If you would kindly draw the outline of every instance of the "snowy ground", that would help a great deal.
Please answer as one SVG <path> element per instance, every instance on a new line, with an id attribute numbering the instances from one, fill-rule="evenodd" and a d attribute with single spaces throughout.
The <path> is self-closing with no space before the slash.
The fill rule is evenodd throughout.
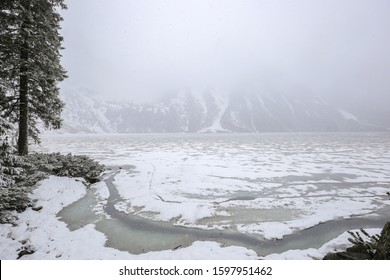
<path id="1" fill-rule="evenodd" d="M 84 154 L 93 157 L 108 166 L 133 166 L 124 169 L 116 175 L 114 183 L 122 199 L 116 208 L 129 214 L 177 225 L 207 229 L 227 229 L 268 239 L 278 238 L 323 222 L 340 218 L 378 216 L 389 203 L 386 194 L 390 185 L 390 136 L 386 134 L 310 134 L 217 135 L 157 135 L 77 135 L 45 136 L 42 146 L 35 148 L 40 151 Z M 254 252 L 243 248 L 222 247 L 214 242 L 195 242 L 191 247 L 175 250 L 138 255 L 137 258 L 195 258 L 199 257 L 244 259 L 257 257 Z M 105 240 L 104 235 L 95 230 L 93 223 L 68 233 L 73 241 L 91 235 L 88 242 L 97 242 L 93 246 L 101 246 L 103 252 L 92 255 L 58 253 L 64 258 L 130 258 L 129 254 L 103 247 Z M 272 257 L 281 258 L 320 258 L 329 248 L 347 241 L 344 234 L 336 241 L 324 245 L 319 249 L 309 249 L 305 251 L 291 251 Z M 52 211 L 53 223 L 59 223 L 62 232 L 68 232 L 65 224 L 58 222 Z M 104 187 L 99 189 L 101 204 L 106 198 Z M 19 233 L 14 241 L 16 249 L 23 234 Z M 7 236 L 12 229 L 8 227 L 3 230 L 2 236 Z M 41 214 L 29 210 L 21 215 L 37 215 Z M 52 259 L 58 255 L 53 253 L 47 257 Z M 27 216 L 20 221 L 33 220 Z M 44 258 L 35 254 L 29 257 Z M 95 206 L 95 213 L 102 209 Z M 41 231 L 43 226 L 35 225 Z M 61 248 L 61 244 L 57 244 L 55 248 Z"/>

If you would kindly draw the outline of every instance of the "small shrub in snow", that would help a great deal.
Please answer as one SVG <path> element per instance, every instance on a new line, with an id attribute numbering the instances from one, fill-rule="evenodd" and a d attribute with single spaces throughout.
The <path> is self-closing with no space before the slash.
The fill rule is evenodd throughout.
<path id="1" fill-rule="evenodd" d="M 380 236 L 379 234 L 371 235 L 367 233 L 364 229 L 360 229 L 360 231 L 363 235 L 363 238 L 362 236 L 358 231 L 354 232 L 350 231 L 347 232 L 353 237 L 348 238 L 348 240 L 363 252 L 367 254 L 372 258 L 375 254 L 378 248 L 379 238 L 380 240 Z"/>
<path id="2" fill-rule="evenodd" d="M 53 175 L 71 177 L 80 177 L 85 179 L 89 183 L 94 183 L 99 181 L 99 176 L 104 170 L 104 166 L 86 156 L 82 156 L 69 154 L 67 155 L 63 155 L 59 153 L 45 154 L 34 153 L 24 157 L 25 162 L 21 163 L 21 167 L 36 171 L 48 173 Z"/>
<path id="3" fill-rule="evenodd" d="M 50 175 L 84 178 L 87 183 L 94 183 L 99 181 L 99 176 L 104 170 L 104 166 L 93 160 L 85 156 L 69 155 L 63 155 L 58 153 L 46 154 L 42 154 L 36 153 L 21 157 L 12 155 L 12 153 L 8 153 L 9 158 L 0 158 L 0 223 L 9 222 L 11 217 L 10 212 L 13 211 L 21 212 L 34 204 L 29 197 L 29 193 L 34 189 L 37 182 L 46 178 Z"/>

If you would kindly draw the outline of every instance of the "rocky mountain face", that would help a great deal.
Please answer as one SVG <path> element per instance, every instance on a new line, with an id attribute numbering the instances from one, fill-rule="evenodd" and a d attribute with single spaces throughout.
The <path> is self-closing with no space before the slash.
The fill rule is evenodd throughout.
<path id="1" fill-rule="evenodd" d="M 235 92 L 228 93 L 218 90 L 209 90 L 200 94 L 189 91 L 182 91 L 175 95 L 166 98 L 154 104 L 136 105 L 138 104 L 100 101 L 91 95 L 83 93 L 68 92 L 61 97 L 66 104 L 63 114 L 63 127 L 60 131 L 73 133 L 82 132 L 93 133 L 97 132 L 118 133 L 135 133 L 204 132 L 310 132 L 333 131 L 367 131 L 378 130 L 379 128 L 363 122 L 353 115 L 341 109 L 333 107 L 321 99 L 310 96 L 291 96 L 280 94 L 266 94 L 255 91 Z"/>

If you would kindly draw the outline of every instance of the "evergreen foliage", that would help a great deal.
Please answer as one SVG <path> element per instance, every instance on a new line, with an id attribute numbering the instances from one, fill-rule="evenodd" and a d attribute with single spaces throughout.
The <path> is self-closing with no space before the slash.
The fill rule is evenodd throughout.
<path id="1" fill-rule="evenodd" d="M 67 9 L 63 0 L 0 0 L 0 104 L 3 116 L 13 122 L 19 124 L 18 153 L 22 155 L 28 154 L 28 138 L 39 141 L 38 123 L 42 123 L 45 128 L 59 128 L 61 124 L 60 114 L 64 104 L 59 98 L 59 92 L 58 83 L 66 77 L 66 73 L 60 63 L 61 56 L 60 52 L 63 39 L 59 32 L 62 19 L 57 9 Z"/>
<path id="2" fill-rule="evenodd" d="M 368 255 L 371 259 L 377 257 L 380 255 L 384 256 L 389 255 L 389 251 L 383 250 L 383 245 L 381 243 L 381 239 L 389 238 L 385 236 L 384 229 L 386 228 L 386 224 L 384 228 L 380 234 L 372 235 L 372 236 L 368 234 L 365 230 L 361 228 L 359 233 L 357 230 L 356 232 L 350 231 L 347 232 L 352 236 L 348 240 L 355 246 L 354 250 L 358 249 L 359 251 Z M 386 192 L 387 195 L 390 199 L 390 192 Z M 383 239 L 382 242 L 383 243 Z"/>
<path id="3" fill-rule="evenodd" d="M 3 166 L 4 170 L 0 172 L 3 178 L 0 182 L 0 223 L 8 222 L 12 221 L 11 211 L 21 212 L 35 204 L 30 200 L 29 194 L 35 187 L 37 182 L 48 177 L 50 175 L 84 178 L 87 184 L 99 181 L 99 177 L 104 170 L 104 166 L 93 160 L 85 156 L 67 155 L 63 155 L 58 153 L 44 154 L 34 153 L 24 157 L 14 156 L 12 162 L 8 162 L 7 167 Z"/>
<path id="4" fill-rule="evenodd" d="M 74 177 L 83 177 L 88 184 L 98 181 L 104 167 L 88 157 L 56 154 L 28 154 L 28 140 L 32 139 L 39 143 L 39 127 L 42 126 L 48 129 L 60 127 L 61 123 L 60 115 L 64 104 L 59 97 L 59 89 L 58 85 L 66 76 L 66 72 L 60 64 L 62 44 L 63 39 L 59 32 L 62 19 L 58 11 L 67 8 L 63 0 L 0 0 L 0 199 L 0 222 L 5 222 L 9 220 L 12 211 L 20 212 L 33 204 L 29 196 L 37 182 L 51 175 Z M 17 156 L 11 141 L 12 136 L 17 132 Z M 13 129 L 18 123 L 18 130 Z"/>
<path id="5" fill-rule="evenodd" d="M 11 130 L 12 126 L 0 113 L 0 187 L 7 186 L 13 183 L 8 175 L 12 174 L 14 171 L 12 166 L 13 166 L 14 157 L 12 153 L 13 152 L 11 143 L 9 138 L 11 134 Z M 0 108 L 1 110 L 1 105 Z"/>
<path id="6" fill-rule="evenodd" d="M 373 235 L 368 234 L 365 230 L 361 228 L 360 231 L 363 234 L 363 238 L 362 236 L 357 230 L 356 232 L 348 231 L 348 232 L 351 236 L 348 240 L 357 247 L 360 251 L 365 253 L 369 255 L 372 259 L 373 258 L 378 249 L 378 247 L 380 236 L 379 234 Z"/>

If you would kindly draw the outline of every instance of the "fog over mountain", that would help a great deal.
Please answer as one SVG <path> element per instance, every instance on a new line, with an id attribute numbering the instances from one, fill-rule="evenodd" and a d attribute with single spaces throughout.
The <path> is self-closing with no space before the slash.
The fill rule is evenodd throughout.
<path id="1" fill-rule="evenodd" d="M 214 88 L 203 92 L 197 92 L 193 90 L 183 90 L 177 93 L 166 97 L 159 102 L 141 105 L 128 102 L 110 102 L 99 100 L 92 94 L 80 94 L 76 92 L 68 92 L 62 96 L 66 104 L 63 114 L 64 122 L 61 132 L 82 133 L 156 133 L 187 132 L 191 133 L 226 132 L 309 132 L 372 131 L 383 130 L 383 127 L 377 126 L 361 120 L 354 115 L 340 108 L 334 107 L 319 97 L 301 96 L 261 92 L 253 88 L 238 92 L 228 92 Z"/>
<path id="2" fill-rule="evenodd" d="M 368 121 L 389 127 L 390 113 L 390 55 L 390 20 L 390 1 L 384 0 L 335 0 L 321 1 L 299 0 L 290 1 L 278 0 L 213 0 L 168 0 L 164 1 L 144 0 L 114 0 L 108 5 L 106 0 L 67 0 L 68 10 L 63 12 L 64 19 L 62 32 L 64 37 L 63 63 L 70 77 L 63 83 L 63 87 L 82 88 L 97 93 L 107 100 L 125 100 L 135 104 L 154 103 L 166 98 L 167 93 L 174 94 L 184 88 L 197 88 L 202 95 L 211 88 L 221 89 L 225 92 L 234 92 L 243 85 L 258 84 L 271 94 L 296 95 L 301 98 L 302 92 L 309 93 L 310 99 L 320 97 L 333 106 L 342 108 Z"/>

